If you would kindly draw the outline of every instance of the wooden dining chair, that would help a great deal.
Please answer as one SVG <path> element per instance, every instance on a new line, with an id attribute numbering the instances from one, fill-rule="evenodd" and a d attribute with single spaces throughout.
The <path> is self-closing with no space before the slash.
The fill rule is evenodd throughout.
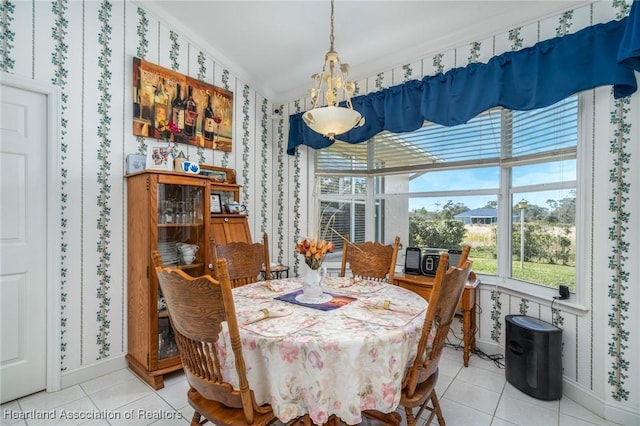
<path id="1" fill-rule="evenodd" d="M 171 325 L 173 329 L 186 377 L 190 386 L 187 395 L 188 401 L 195 411 L 190 425 L 204 424 L 209 421 L 218 426 L 268 425 L 277 420 L 270 406 L 258 406 L 247 381 L 246 372 L 228 269 L 224 259 L 218 260 L 216 266 L 217 280 L 208 275 L 194 278 L 177 269 L 163 268 L 160 252 L 154 251 L 152 256 L 160 287 L 166 301 Z M 239 383 L 239 390 L 235 390 L 222 376 L 216 343 L 221 333 L 223 321 L 227 322 Z"/>
<path id="2" fill-rule="evenodd" d="M 381 281 L 387 279 L 388 282 L 392 282 L 395 269 L 400 239 L 397 235 L 393 245 L 384 245 L 378 242 L 373 242 L 369 241 L 361 243 L 353 243 L 348 241 L 348 238 L 344 238 L 343 254 L 341 266 L 340 277 L 345 277 L 347 262 L 353 276 L 358 277 Z"/>
<path id="3" fill-rule="evenodd" d="M 472 262 L 468 260 L 460 267 L 452 266 L 447 269 L 449 258 L 448 254 L 443 253 L 440 257 L 435 279 L 414 362 L 406 371 L 402 386 L 400 406 L 404 407 L 408 426 L 413 426 L 425 410 L 431 412 L 426 422 L 421 424 L 429 425 L 437 415 L 439 426 L 445 426 L 445 422 L 435 389 L 439 372 L 438 365 L 456 310 L 469 276 Z M 363 424 L 371 426 L 384 425 L 400 426 L 400 416 L 396 413 L 383 413 L 373 410 L 368 410 L 363 413 L 369 420 Z M 414 408 L 418 408 L 417 413 L 413 412 Z"/>
<path id="4" fill-rule="evenodd" d="M 470 253 L 471 247 L 467 245 L 462 248 L 461 253 L 458 260 L 457 267 L 462 268 L 465 263 L 467 260 Z"/>
<path id="5" fill-rule="evenodd" d="M 216 264 L 217 260 L 222 258 L 226 260 L 233 289 L 234 288 L 256 282 L 262 273 L 264 264 L 264 275 L 267 280 L 271 277 L 269 250 L 268 235 L 264 232 L 262 243 L 231 242 L 226 244 L 217 245 L 212 237 L 210 244 L 212 256 L 212 261 L 210 268 Z"/>

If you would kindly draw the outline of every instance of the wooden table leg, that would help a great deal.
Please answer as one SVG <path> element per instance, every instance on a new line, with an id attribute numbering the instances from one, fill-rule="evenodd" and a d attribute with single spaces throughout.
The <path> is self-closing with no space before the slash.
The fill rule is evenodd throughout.
<path id="1" fill-rule="evenodd" d="M 470 350 L 474 353 L 476 349 L 476 339 L 477 321 L 475 301 L 475 289 L 470 291 L 472 295 L 471 299 L 472 305 L 470 312 L 471 320 L 470 318 L 471 325 L 470 334 L 471 332 L 470 346 Z"/>
<path id="2" fill-rule="evenodd" d="M 465 287 L 461 303 L 461 307 L 463 312 L 463 342 L 464 346 L 463 351 L 463 358 L 464 366 L 468 368 L 470 353 L 470 351 L 475 350 L 475 325 L 476 321 L 475 314 L 475 288 Z"/>
<path id="3" fill-rule="evenodd" d="M 470 323 L 470 314 L 469 310 L 463 309 L 463 340 L 464 344 L 463 353 L 463 357 L 464 367 L 468 367 L 469 359 L 470 339 L 469 332 L 471 324 Z"/>

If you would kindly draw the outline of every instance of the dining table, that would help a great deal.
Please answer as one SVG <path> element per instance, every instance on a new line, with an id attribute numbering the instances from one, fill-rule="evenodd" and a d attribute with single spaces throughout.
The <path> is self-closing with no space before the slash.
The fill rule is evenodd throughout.
<path id="1" fill-rule="evenodd" d="M 349 425 L 361 423 L 363 410 L 374 409 L 386 413 L 395 411 L 400 401 L 402 381 L 407 367 L 414 361 L 427 307 L 427 301 L 409 290 L 383 282 L 349 278 L 324 276 L 323 281 L 323 302 L 306 303 L 302 289 L 302 278 L 296 277 L 258 282 L 233 289 L 233 294 L 248 382 L 258 404 L 270 404 L 277 418 L 285 423 L 307 414 L 315 425 L 325 424 L 333 414 Z M 236 389 L 240 388 L 228 331 L 224 323 L 217 345 L 223 377 Z"/>

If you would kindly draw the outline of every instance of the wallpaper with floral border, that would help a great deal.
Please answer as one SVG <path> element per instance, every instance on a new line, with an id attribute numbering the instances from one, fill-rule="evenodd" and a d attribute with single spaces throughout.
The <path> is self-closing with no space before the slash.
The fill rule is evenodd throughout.
<path id="1" fill-rule="evenodd" d="M 11 56 L 14 43 L 15 34 L 11 29 L 11 25 L 14 20 L 15 5 L 10 1 L 4 1 L 0 3 L 0 53 L 0 70 L 7 72 L 12 71 L 15 63 Z"/>
<path id="2" fill-rule="evenodd" d="M 248 184 L 249 182 L 249 139 L 250 135 L 249 130 L 249 119 L 250 121 L 249 109 L 250 103 L 249 98 L 250 90 L 249 86 L 245 84 L 243 87 L 242 97 L 243 103 L 242 112 L 243 116 L 242 125 L 243 132 L 242 139 L 242 174 L 244 185 L 242 193 L 242 203 L 248 206 L 250 189 Z"/>
<path id="3" fill-rule="evenodd" d="M 269 173 L 267 160 L 268 156 L 269 143 L 268 142 L 268 119 L 267 110 L 269 103 L 267 99 L 263 99 L 261 106 L 261 125 L 260 129 L 261 141 L 261 148 L 260 152 L 261 164 L 260 168 L 261 172 L 260 187 L 261 191 L 260 200 L 261 234 L 267 232 L 267 219 L 269 206 L 267 197 L 268 191 L 268 179 Z"/>
<path id="4" fill-rule="evenodd" d="M 293 240 L 295 245 L 301 238 L 301 228 L 300 221 L 301 215 L 300 211 L 301 207 L 301 185 L 300 180 L 301 176 L 300 163 L 301 157 L 300 150 L 297 148 L 294 158 L 294 173 L 293 177 L 294 187 L 293 195 L 294 201 L 293 211 L 294 215 L 293 223 L 294 233 Z M 294 275 L 299 277 L 300 256 L 294 255 Z M 294 103 L 294 109 L 293 113 L 299 113 L 301 110 L 300 100 L 296 100 Z"/>
<path id="5" fill-rule="evenodd" d="M 611 396 L 617 401 L 628 400 L 629 392 L 625 387 L 630 364 L 626 352 L 631 331 L 627 322 L 630 305 L 626 295 L 628 289 L 629 275 L 627 268 L 628 255 L 630 242 L 627 233 L 629 229 L 628 224 L 631 213 L 627 207 L 631 183 L 626 176 L 629 170 L 630 156 L 628 149 L 630 126 L 628 117 L 630 98 L 616 100 L 611 116 L 611 123 L 614 127 L 614 137 L 610 143 L 610 151 L 613 155 L 609 181 L 613 184 L 611 197 L 609 201 L 609 209 L 612 214 L 612 222 L 609 228 L 609 239 L 612 243 L 608 266 L 611 271 L 611 281 L 608 286 L 608 295 L 611 300 L 611 310 L 609 317 L 608 325 L 611 329 L 611 336 L 608 345 L 608 353 L 611 358 L 611 364 L 608 376 L 608 382 L 612 387 Z"/>
<path id="6" fill-rule="evenodd" d="M 137 9 L 138 20 L 137 27 L 138 45 L 136 51 L 137 57 L 145 60 L 148 49 L 149 41 L 147 37 L 149 29 L 149 21 L 145 10 L 139 7 Z M 137 153 L 141 155 L 145 155 L 147 149 L 146 138 L 139 136 L 135 136 L 138 143 L 138 148 Z"/>
<path id="7" fill-rule="evenodd" d="M 99 349 L 97 359 L 107 358 L 110 354 L 110 322 L 109 318 L 111 302 L 111 298 L 109 294 L 111 287 L 111 232 L 110 224 L 111 204 L 111 166 L 110 162 L 111 152 L 111 116 L 113 115 L 110 92 L 112 83 L 111 58 L 112 54 L 111 39 L 111 3 L 107 1 L 102 1 L 99 13 L 99 19 L 101 26 L 98 36 L 100 51 L 98 62 L 101 72 L 97 83 L 100 94 L 100 99 L 98 103 L 98 111 L 100 118 L 100 124 L 98 130 L 98 155 L 99 167 L 97 178 L 99 189 L 97 196 L 98 216 L 96 227 L 99 231 L 97 246 L 100 262 L 96 265 L 98 282 L 96 295 L 99 301 L 99 309 L 96 314 L 98 325 L 98 332 L 96 339 Z"/>
<path id="8" fill-rule="evenodd" d="M 68 218 L 67 214 L 68 206 L 67 202 L 68 196 L 67 187 L 69 170 L 67 163 L 68 141 L 67 143 L 68 130 L 67 125 L 68 103 L 67 82 L 68 84 L 67 55 L 68 46 L 67 41 L 68 34 L 67 7 L 67 1 L 54 1 L 51 6 L 55 19 L 54 26 L 51 30 L 51 35 L 54 42 L 53 48 L 54 52 L 51 57 L 54 68 L 54 76 L 51 81 L 54 85 L 59 86 L 61 91 L 60 128 L 61 151 L 60 155 L 61 165 L 61 189 L 60 193 L 61 217 L 61 236 L 61 256 L 60 263 L 61 281 L 60 285 L 61 299 L 61 330 L 60 343 L 61 361 L 60 370 L 64 372 L 67 368 L 65 361 L 66 357 L 67 343 L 66 337 L 68 320 L 67 311 L 68 294 L 67 289 L 68 257 L 67 253 L 68 247 L 67 235 Z"/>
<path id="9" fill-rule="evenodd" d="M 285 144 L 284 121 L 282 116 L 282 112 L 285 106 L 281 104 L 277 107 L 280 112 L 277 122 L 276 138 L 277 142 L 277 198 L 276 202 L 277 210 L 276 214 L 277 228 L 277 263 L 281 265 L 284 261 L 284 202 L 285 198 L 284 183 L 284 166 Z"/>

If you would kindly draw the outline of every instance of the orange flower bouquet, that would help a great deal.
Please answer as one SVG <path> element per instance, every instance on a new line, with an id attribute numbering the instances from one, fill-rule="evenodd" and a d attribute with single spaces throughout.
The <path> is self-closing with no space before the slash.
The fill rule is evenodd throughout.
<path id="1" fill-rule="evenodd" d="M 323 239 L 322 240 L 312 239 L 305 239 L 296 245 L 296 251 L 304 256 L 306 264 L 313 270 L 318 270 L 322 264 L 323 261 L 326 254 L 333 252 L 335 248 L 334 244 Z"/>

